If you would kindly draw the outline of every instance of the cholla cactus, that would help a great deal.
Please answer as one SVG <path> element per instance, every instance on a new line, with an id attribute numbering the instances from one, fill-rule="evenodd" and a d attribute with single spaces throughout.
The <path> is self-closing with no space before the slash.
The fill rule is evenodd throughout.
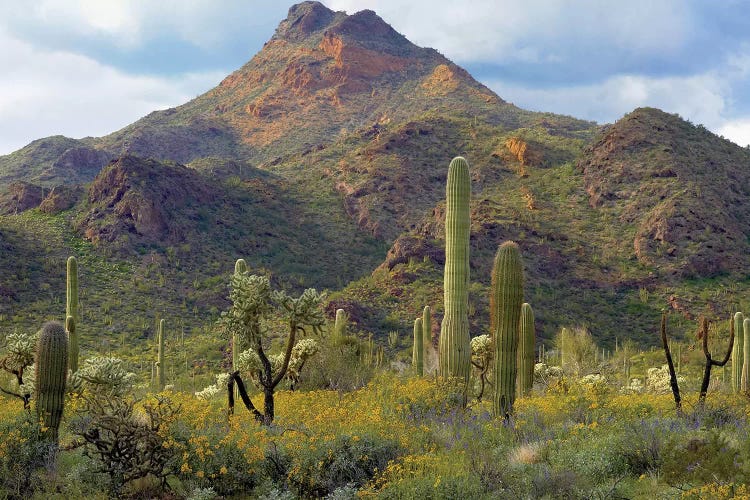
<path id="1" fill-rule="evenodd" d="M 30 405 L 30 399 L 34 391 L 35 380 L 34 373 L 34 359 L 36 348 L 38 334 L 18 333 L 11 333 L 6 338 L 6 353 L 0 360 L 0 368 L 14 376 L 15 387 L 0 388 L 0 392 L 19 398 L 23 401 L 24 408 L 28 409 Z"/>
<path id="2" fill-rule="evenodd" d="M 303 367 L 307 360 L 319 351 L 319 345 L 313 338 L 307 338 L 300 341 L 293 347 L 285 377 L 290 380 L 292 389 L 299 379 Z M 252 381 L 260 387 L 262 386 L 260 381 L 259 374 L 263 371 L 263 366 L 260 357 L 256 351 L 252 349 L 248 349 L 239 354 L 238 365 L 239 371 L 250 373 Z M 266 356 L 271 364 L 273 377 L 278 375 L 283 366 L 284 354 Z"/>
<path id="3" fill-rule="evenodd" d="M 478 377 L 480 386 L 476 396 L 478 400 L 482 399 L 485 388 L 488 382 L 489 371 L 494 357 L 494 344 L 492 338 L 488 335 L 481 335 L 471 339 L 470 345 L 471 347 L 471 361 L 472 365 L 478 373 Z"/>
<path id="4" fill-rule="evenodd" d="M 208 400 L 225 391 L 230 375 L 229 373 L 221 373 L 216 375 L 215 380 L 217 381 L 212 385 L 208 386 L 200 391 L 195 392 L 195 396 L 200 399 L 204 400 Z"/>
<path id="5" fill-rule="evenodd" d="M 82 367 L 71 376 L 71 384 L 74 389 L 79 391 L 86 389 L 97 395 L 109 396 L 111 395 L 122 396 L 133 388 L 136 380 L 135 373 L 127 371 L 124 360 L 114 357 L 101 357 L 97 356 L 85 360 Z"/>
<path id="6" fill-rule="evenodd" d="M 654 367 L 647 369 L 645 391 L 656 394 L 666 394 L 671 392 L 669 367 L 665 364 L 658 368 Z M 678 383 L 684 383 L 685 379 L 681 376 L 677 376 Z"/>

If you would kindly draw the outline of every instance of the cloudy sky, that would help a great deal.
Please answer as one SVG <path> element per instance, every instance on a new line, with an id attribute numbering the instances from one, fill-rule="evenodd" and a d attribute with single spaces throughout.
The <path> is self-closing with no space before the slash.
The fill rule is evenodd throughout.
<path id="1" fill-rule="evenodd" d="M 527 109 L 556 112 L 607 123 L 640 106 L 654 106 L 680 115 L 742 145 L 750 144 L 750 3 L 746 0 L 627 0 L 473 0 L 465 2 L 450 0 L 323 0 L 328 7 L 352 13 L 369 7 L 416 44 L 434 47 L 507 100 Z M 155 109 L 176 106 L 207 90 L 252 57 L 270 36 L 292 2 L 241 0 L 33 0 L 0 4 L 0 154 L 8 153 L 39 137 L 60 134 L 75 138 L 108 134 Z"/>

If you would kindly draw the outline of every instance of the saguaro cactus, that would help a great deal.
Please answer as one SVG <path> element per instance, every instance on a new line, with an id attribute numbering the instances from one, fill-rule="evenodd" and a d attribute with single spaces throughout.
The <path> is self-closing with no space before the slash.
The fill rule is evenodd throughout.
<path id="1" fill-rule="evenodd" d="M 439 342 L 439 373 L 442 378 L 461 377 L 467 384 L 470 371 L 470 344 L 468 312 L 469 260 L 470 215 L 470 200 L 471 190 L 468 164 L 464 158 L 456 157 L 451 161 L 447 177 L 445 235 L 446 241 L 444 277 L 444 315 Z"/>
<path id="2" fill-rule="evenodd" d="M 429 305 L 428 305 L 423 308 L 422 321 L 423 335 L 424 353 L 428 352 L 428 349 L 432 348 L 432 326 L 431 309 Z"/>
<path id="3" fill-rule="evenodd" d="M 533 310 L 528 303 L 523 303 L 521 307 L 521 315 L 519 329 L 519 339 L 517 360 L 518 364 L 517 383 L 517 393 L 521 396 L 527 395 L 533 386 L 534 363 L 535 343 L 535 326 Z"/>
<path id="4" fill-rule="evenodd" d="M 339 341 L 346 336 L 347 321 L 347 317 L 346 312 L 342 309 L 337 309 L 336 312 L 334 326 L 334 338 Z"/>
<path id="5" fill-rule="evenodd" d="M 74 256 L 70 256 L 67 260 L 67 264 L 66 268 L 67 274 L 66 313 L 66 328 L 67 326 L 67 317 L 73 317 L 73 325 L 78 325 L 79 321 L 78 281 L 78 271 L 77 260 Z M 74 327 L 73 331 L 68 330 L 69 343 L 68 350 L 68 367 L 73 372 L 78 371 L 79 343 L 78 336 Z"/>
<path id="6" fill-rule="evenodd" d="M 744 393 L 748 393 L 749 386 L 748 379 L 750 376 L 750 367 L 748 366 L 750 363 L 750 318 L 745 318 L 743 321 L 743 364 L 741 382 L 741 391 Z"/>
<path id="7" fill-rule="evenodd" d="M 165 387 L 166 383 L 165 347 L 165 334 L 164 332 L 165 320 L 161 319 L 159 323 L 158 334 L 158 348 L 156 368 L 157 382 L 159 391 L 163 391 Z"/>
<path id="8" fill-rule="evenodd" d="M 743 364 L 744 336 L 743 327 L 744 318 L 742 312 L 736 312 L 734 318 L 735 342 L 732 351 L 731 382 L 732 386 L 732 391 L 736 393 L 741 390 L 741 383 Z"/>
<path id="9" fill-rule="evenodd" d="M 58 322 L 48 322 L 43 327 L 40 333 L 37 345 L 36 362 L 36 408 L 37 416 L 43 423 L 47 437 L 57 444 L 59 426 L 63 414 L 68 364 L 68 337 L 62 324 Z"/>
<path id="10" fill-rule="evenodd" d="M 508 241 L 500 245 L 496 254 L 492 274 L 492 294 L 494 307 L 490 313 L 495 316 L 491 323 L 495 325 L 493 337 L 495 351 L 494 368 L 494 402 L 493 409 L 496 416 L 507 417 L 511 414 L 516 395 L 517 353 L 519 334 L 519 324 L 523 294 L 523 269 L 519 247 L 515 242 Z"/>
<path id="11" fill-rule="evenodd" d="M 417 318 L 414 323 L 413 355 L 413 365 L 417 376 L 423 376 L 424 371 L 423 370 L 424 349 L 423 336 L 423 322 L 422 318 Z"/>
<path id="12" fill-rule="evenodd" d="M 239 359 L 239 355 L 242 350 L 240 344 L 240 339 L 236 334 L 232 334 L 232 371 L 234 372 L 238 369 Z M 240 258 L 236 260 L 235 267 L 235 274 L 242 274 L 248 272 L 248 267 L 245 260 Z"/>

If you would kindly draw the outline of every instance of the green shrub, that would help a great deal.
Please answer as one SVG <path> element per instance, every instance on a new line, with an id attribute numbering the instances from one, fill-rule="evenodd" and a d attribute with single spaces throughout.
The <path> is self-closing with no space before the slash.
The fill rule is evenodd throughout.
<path id="1" fill-rule="evenodd" d="M 42 476 L 44 467 L 50 467 L 54 462 L 54 447 L 47 441 L 43 439 L 39 424 L 33 413 L 26 412 L 12 419 L 0 420 L 0 435 L 2 439 L 0 443 L 0 497 L 22 498 L 27 496 L 41 486 L 40 481 L 34 479 L 37 475 Z"/>
<path id="2" fill-rule="evenodd" d="M 319 497 L 327 495 L 347 485 L 363 485 L 375 476 L 376 471 L 384 469 L 388 463 L 402 453 L 396 437 L 389 439 L 365 435 L 361 436 L 341 435 L 336 437 L 331 441 L 323 444 L 315 449 L 307 449 L 300 458 L 299 463 L 289 472 L 288 477 L 292 489 L 302 497 Z"/>

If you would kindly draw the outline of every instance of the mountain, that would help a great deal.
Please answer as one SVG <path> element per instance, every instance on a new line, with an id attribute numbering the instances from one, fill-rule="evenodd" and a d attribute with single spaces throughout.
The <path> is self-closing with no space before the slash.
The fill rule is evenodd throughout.
<path id="1" fill-rule="evenodd" d="M 368 9 L 351 15 L 330 10 L 315 1 L 294 5 L 262 50 L 214 89 L 176 108 L 154 112 L 109 136 L 76 140 L 60 137 L 41 139 L 0 160 L 0 291 L 0 325 L 31 325 L 59 310 L 60 265 L 68 254 L 79 254 L 89 296 L 82 299 L 89 313 L 82 328 L 124 332 L 139 339 L 145 327 L 142 318 L 161 314 L 179 318 L 188 332 L 201 331 L 226 305 L 226 279 L 238 256 L 292 288 L 321 287 L 331 289 L 329 311 L 344 306 L 360 329 L 382 335 L 391 330 L 407 331 L 422 305 L 432 304 L 438 326 L 442 308 L 443 221 L 446 172 L 451 157 L 461 154 L 470 161 L 472 176 L 471 291 L 472 333 L 486 332 L 490 265 L 498 245 L 507 238 L 520 242 L 527 274 L 526 299 L 534 305 L 541 336 L 549 340 L 560 326 L 585 325 L 605 344 L 623 337 L 654 344 L 653 329 L 664 306 L 679 311 L 682 323 L 700 313 L 715 315 L 743 305 L 747 281 L 750 153 L 674 115 L 653 109 L 638 109 L 607 127 L 565 116 L 525 111 L 502 99 L 435 50 L 414 45 Z"/>

